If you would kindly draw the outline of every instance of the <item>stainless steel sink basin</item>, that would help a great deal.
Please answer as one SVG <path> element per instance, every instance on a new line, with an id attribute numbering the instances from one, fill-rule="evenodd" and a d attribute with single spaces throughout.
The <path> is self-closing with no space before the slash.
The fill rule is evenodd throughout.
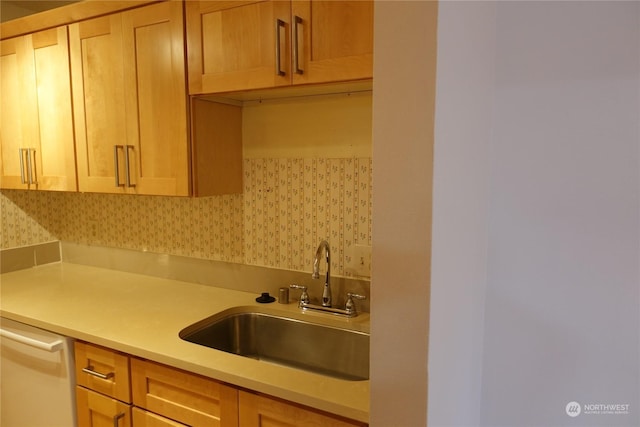
<path id="1" fill-rule="evenodd" d="M 183 329 L 179 334 L 181 339 L 201 345 L 234 354 L 348 380 L 365 380 L 369 378 L 369 334 L 362 332 L 317 324 L 295 319 L 256 312 L 241 312 L 211 317 Z"/>

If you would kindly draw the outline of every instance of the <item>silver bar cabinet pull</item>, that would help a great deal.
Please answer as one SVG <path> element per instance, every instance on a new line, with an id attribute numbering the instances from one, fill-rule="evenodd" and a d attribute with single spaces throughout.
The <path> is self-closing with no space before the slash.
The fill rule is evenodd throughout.
<path id="1" fill-rule="evenodd" d="M 276 34 L 276 38 L 275 36 L 276 42 L 275 50 L 276 62 L 276 75 L 280 76 L 284 76 L 285 72 L 281 68 L 281 47 L 280 49 L 281 42 L 280 33 L 280 29 L 285 27 L 285 23 L 282 19 L 277 19 L 275 28 Z"/>
<path id="2" fill-rule="evenodd" d="M 32 162 L 33 162 L 35 154 L 35 149 L 29 148 L 26 150 L 27 152 L 28 161 L 27 166 L 27 179 L 29 184 L 37 184 L 37 182 L 34 177 L 34 167 Z"/>
<path id="3" fill-rule="evenodd" d="M 122 413 L 115 415 L 113 418 L 113 425 L 114 427 L 118 427 L 119 425 L 119 419 L 124 418 L 125 414 L 123 413 Z"/>
<path id="4" fill-rule="evenodd" d="M 117 187 L 121 187 L 125 184 L 121 184 L 119 180 L 119 167 L 118 154 L 118 150 L 119 148 L 124 149 L 124 146 L 120 145 L 114 145 L 114 155 L 115 175 L 115 186 Z"/>
<path id="5" fill-rule="evenodd" d="M 294 20 L 294 25 L 293 48 L 294 72 L 297 74 L 303 74 L 303 70 L 299 66 L 299 34 L 298 29 L 299 25 L 301 25 L 303 21 L 301 17 L 295 15 Z"/>
<path id="6" fill-rule="evenodd" d="M 94 370 L 94 366 L 90 365 L 82 369 L 82 371 L 88 374 L 104 380 L 110 379 L 110 378 L 114 377 L 114 373 L 112 372 L 106 373 L 108 374 L 103 374 Z"/>
<path id="7" fill-rule="evenodd" d="M 19 158 L 21 182 L 23 184 L 27 184 L 24 171 L 24 152 L 27 149 L 19 148 Z"/>
<path id="8" fill-rule="evenodd" d="M 129 153 L 129 149 L 134 149 L 134 145 L 125 145 L 124 147 L 125 159 L 125 166 L 126 172 L 125 177 L 126 187 L 133 187 L 137 186 L 135 184 L 131 184 L 130 169 Z"/>

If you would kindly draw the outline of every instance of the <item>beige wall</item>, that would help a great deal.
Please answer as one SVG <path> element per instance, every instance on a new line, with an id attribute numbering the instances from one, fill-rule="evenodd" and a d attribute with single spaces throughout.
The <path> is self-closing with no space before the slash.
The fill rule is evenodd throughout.
<path id="1" fill-rule="evenodd" d="M 348 95 L 318 96 L 307 99 L 274 100 L 246 105 L 244 117 L 245 150 L 243 194 L 203 198 L 191 198 L 4 190 L 0 193 L 0 249 L 19 247 L 58 239 L 83 244 L 121 248 L 304 271 L 311 268 L 313 255 L 320 240 L 326 239 L 332 244 L 332 274 L 353 277 L 350 269 L 351 249 L 354 245 L 371 245 L 371 92 Z"/>
<path id="2" fill-rule="evenodd" d="M 437 2 L 382 2 L 376 2 L 375 21 L 374 106 L 373 111 L 374 201 L 373 266 L 371 288 L 371 405 L 370 422 L 372 427 L 403 426 L 425 426 L 427 422 L 427 372 L 430 294 L 431 222 L 434 124 Z"/>

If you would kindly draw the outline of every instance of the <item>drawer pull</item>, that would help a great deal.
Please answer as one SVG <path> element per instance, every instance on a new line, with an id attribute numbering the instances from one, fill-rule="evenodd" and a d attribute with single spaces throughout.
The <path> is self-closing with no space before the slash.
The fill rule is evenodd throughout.
<path id="1" fill-rule="evenodd" d="M 113 425 L 114 427 L 118 427 L 119 425 L 119 420 L 120 418 L 124 418 L 125 414 L 123 413 L 122 413 L 115 415 L 113 418 Z"/>
<path id="2" fill-rule="evenodd" d="M 113 372 L 106 373 L 108 374 L 103 374 L 94 370 L 94 367 L 90 365 L 84 368 L 82 368 L 82 371 L 88 374 L 99 378 L 105 380 L 109 379 L 115 376 Z"/>

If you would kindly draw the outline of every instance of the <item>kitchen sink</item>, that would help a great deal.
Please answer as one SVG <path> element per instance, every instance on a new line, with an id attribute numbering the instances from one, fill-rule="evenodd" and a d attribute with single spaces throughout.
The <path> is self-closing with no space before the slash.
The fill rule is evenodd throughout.
<path id="1" fill-rule="evenodd" d="M 286 317 L 252 311 L 222 313 L 189 326 L 178 333 L 181 339 L 200 345 L 246 357 L 287 366 L 342 379 L 356 381 L 369 379 L 369 334 L 344 328 L 324 325 Z"/>

